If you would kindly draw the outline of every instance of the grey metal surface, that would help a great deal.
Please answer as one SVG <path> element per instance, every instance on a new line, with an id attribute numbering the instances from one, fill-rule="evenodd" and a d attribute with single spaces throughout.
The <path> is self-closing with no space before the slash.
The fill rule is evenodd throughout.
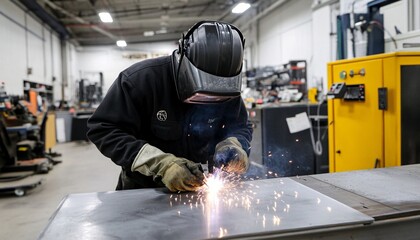
<path id="1" fill-rule="evenodd" d="M 124 191 L 80 194 L 73 194 L 64 199 L 39 238 L 44 239 L 207 239 L 225 237 L 241 237 L 277 235 L 283 233 L 301 230 L 315 229 L 356 224 L 371 223 L 373 219 L 345 205 L 288 178 L 278 178 L 243 182 L 242 186 L 229 189 L 220 193 L 216 197 L 212 194 L 196 193 L 172 194 L 166 193 L 161 189 L 148 189 Z"/>
<path id="2" fill-rule="evenodd" d="M 312 177 L 319 180 L 333 185 L 369 199 L 373 200 L 399 210 L 420 210 L 420 164 L 413 164 L 400 167 L 384 168 L 357 171 L 345 172 L 330 174 L 313 175 Z"/>

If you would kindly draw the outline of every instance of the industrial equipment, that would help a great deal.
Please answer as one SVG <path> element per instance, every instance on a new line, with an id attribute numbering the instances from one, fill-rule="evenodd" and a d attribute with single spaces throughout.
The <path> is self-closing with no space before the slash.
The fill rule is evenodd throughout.
<path id="1" fill-rule="evenodd" d="M 317 116 L 318 104 L 303 104 L 296 103 L 292 104 L 285 104 L 249 109 L 249 118 L 252 123 L 254 128 L 251 146 L 250 160 L 263 165 L 270 172 L 276 175 L 270 177 L 282 177 L 323 173 L 328 172 L 328 158 L 327 123 L 326 119 L 327 109 L 327 104 L 322 104 L 319 109 L 321 116 Z M 323 154 L 317 155 L 314 153 L 310 130 L 306 130 L 294 133 L 290 132 L 286 119 L 292 117 L 305 111 L 311 120 L 314 132 L 318 133 L 318 127 L 322 141 Z M 320 126 L 317 125 L 320 120 Z"/>
<path id="2" fill-rule="evenodd" d="M 97 106 L 101 102 L 103 98 L 103 92 L 104 78 L 102 72 L 84 72 L 82 76 L 86 76 L 79 81 L 78 82 L 78 86 L 76 95 L 78 98 L 78 104 L 80 108 L 93 108 Z"/>
<path id="3" fill-rule="evenodd" d="M 333 172 L 381 167 L 386 167 L 420 163 L 420 103 L 420 52 L 396 52 L 340 61 L 328 63 L 328 83 L 330 87 L 329 96 L 333 96 L 328 102 L 329 130 L 329 171 Z"/>

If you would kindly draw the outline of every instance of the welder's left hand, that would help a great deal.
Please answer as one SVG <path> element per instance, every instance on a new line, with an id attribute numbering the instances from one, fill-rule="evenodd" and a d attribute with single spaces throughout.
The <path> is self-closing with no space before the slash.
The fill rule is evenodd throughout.
<path id="1" fill-rule="evenodd" d="M 236 137 L 230 137 L 222 141 L 217 144 L 215 150 L 214 159 L 215 166 L 219 168 L 223 166 L 223 169 L 228 172 L 240 173 L 244 173 L 248 170 L 249 166 L 249 160 L 246 152 L 242 148 L 240 143 Z"/>

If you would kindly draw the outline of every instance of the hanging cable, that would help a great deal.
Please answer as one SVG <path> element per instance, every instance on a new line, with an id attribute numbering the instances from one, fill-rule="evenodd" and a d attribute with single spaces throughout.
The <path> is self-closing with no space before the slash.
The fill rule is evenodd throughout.
<path id="1" fill-rule="evenodd" d="M 321 100 L 320 101 L 317 106 L 317 110 L 316 114 L 315 119 L 317 122 L 317 139 L 315 142 L 315 135 L 314 137 L 312 122 L 310 122 L 311 128 L 310 126 L 309 132 L 310 130 L 311 141 L 314 153 L 318 156 L 322 155 L 323 151 L 323 149 L 321 141 L 321 135 L 320 120 L 321 122 L 320 111 L 321 105 L 323 104 L 325 100 L 325 96 L 322 96 Z M 310 106 L 309 104 L 307 105 L 308 109 L 308 115 L 310 115 Z"/>

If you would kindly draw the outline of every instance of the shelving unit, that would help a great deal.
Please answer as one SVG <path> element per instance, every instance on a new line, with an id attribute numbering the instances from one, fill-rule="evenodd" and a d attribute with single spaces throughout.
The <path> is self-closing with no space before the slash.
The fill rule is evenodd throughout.
<path id="1" fill-rule="evenodd" d="M 304 96 L 304 98 L 307 98 L 307 64 L 306 60 L 292 60 L 285 64 L 283 66 L 285 70 L 286 68 L 288 72 L 290 77 L 290 81 L 289 84 L 293 86 L 301 92 Z"/>
<path id="2" fill-rule="evenodd" d="M 53 86 L 51 85 L 24 80 L 23 81 L 23 85 L 24 93 L 23 91 L 24 99 L 31 103 L 31 105 L 29 108 L 31 112 L 35 115 L 38 110 L 37 95 L 41 96 L 44 101 L 46 101 L 46 105 L 48 106 L 52 105 L 54 100 L 53 91 Z"/>

